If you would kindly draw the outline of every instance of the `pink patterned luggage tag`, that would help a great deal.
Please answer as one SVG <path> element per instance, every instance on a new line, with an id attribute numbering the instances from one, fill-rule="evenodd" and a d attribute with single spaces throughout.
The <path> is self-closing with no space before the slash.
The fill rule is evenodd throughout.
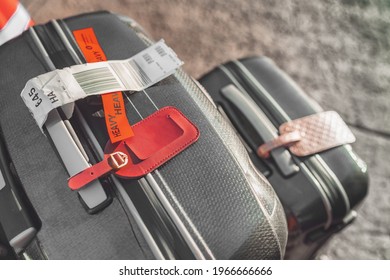
<path id="1" fill-rule="evenodd" d="M 260 157 L 267 158 L 271 150 L 282 146 L 287 146 L 292 153 L 298 156 L 306 156 L 330 149 L 341 145 L 355 142 L 356 138 L 338 113 L 331 111 L 326 111 L 290 121 L 282 124 L 279 128 L 280 136 L 271 141 L 264 144 L 259 147 L 257 152 Z"/>

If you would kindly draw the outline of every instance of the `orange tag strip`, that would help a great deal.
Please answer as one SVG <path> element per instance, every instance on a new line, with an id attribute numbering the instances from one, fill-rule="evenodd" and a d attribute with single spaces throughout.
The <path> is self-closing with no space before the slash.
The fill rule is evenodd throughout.
<path id="1" fill-rule="evenodd" d="M 102 95 L 102 98 L 106 125 L 109 136 L 112 143 L 118 142 L 133 136 L 134 134 L 126 116 L 124 100 L 121 92 L 115 92 Z M 94 32 L 93 28 L 82 29 L 73 31 L 75 39 L 88 63 L 95 62 L 106 61 L 107 59 L 101 47 Z"/>
<path id="2" fill-rule="evenodd" d="M 115 92 L 111 93 L 102 95 L 103 106 L 104 110 L 106 125 L 107 129 L 109 133 L 111 142 L 113 143 L 135 136 L 126 116 L 125 107 L 123 96 L 121 92 Z"/>

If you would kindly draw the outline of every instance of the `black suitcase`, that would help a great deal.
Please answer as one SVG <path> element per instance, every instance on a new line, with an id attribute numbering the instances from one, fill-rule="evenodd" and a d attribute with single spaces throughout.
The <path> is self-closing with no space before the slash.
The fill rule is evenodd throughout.
<path id="1" fill-rule="evenodd" d="M 368 185 L 367 165 L 355 154 L 350 145 L 344 145 L 306 157 L 298 157 L 289 152 L 287 148 L 280 148 L 268 159 L 259 158 L 256 152 L 259 146 L 277 136 L 279 126 L 283 123 L 322 111 L 318 104 L 312 100 L 283 72 L 267 57 L 251 57 L 226 63 L 216 68 L 202 77 L 200 81 L 209 93 L 220 111 L 232 124 L 242 139 L 254 164 L 270 181 L 278 195 L 284 207 L 288 221 L 289 237 L 286 253 L 286 259 L 304 259 L 313 257 L 318 248 L 336 232 L 340 230 L 353 221 L 356 216 L 355 209 L 367 194 Z"/>
<path id="2" fill-rule="evenodd" d="M 52 111 L 44 127 L 46 137 L 42 134 L 20 97 L 20 93 L 29 79 L 51 70 L 86 62 L 72 37 L 72 31 L 92 27 L 108 59 L 123 59 L 131 57 L 152 43 L 137 24 L 130 19 L 105 12 L 98 12 L 69 18 L 34 27 L 0 48 L 0 114 L 1 140 L 9 154 L 6 166 L 13 166 L 11 174 L 21 182 L 13 187 L 26 194 L 28 202 L 21 204 L 23 211 L 32 216 L 26 219 L 22 213 L 16 213 L 14 223 L 5 218 L 0 221 L 5 233 L 6 240 L 21 236 L 10 227 L 20 222 L 21 232 L 31 227 L 37 231 L 23 238 L 24 246 L 15 249 L 19 258 L 73 259 L 279 259 L 283 257 L 287 238 L 287 230 L 283 208 L 269 183 L 253 168 L 244 148 L 228 123 L 223 119 L 198 85 L 181 70 L 143 92 L 130 93 L 124 92 L 127 116 L 132 125 L 164 106 L 174 106 L 183 112 L 201 131 L 199 140 L 155 171 L 138 180 L 117 179 L 114 175 L 101 179 L 77 193 L 70 191 L 67 185 L 68 177 L 101 160 L 104 147 L 108 140 L 104 119 L 100 116 L 102 105 L 99 97 L 91 97 L 76 102 L 75 112 L 69 120 L 61 109 Z M 8 205 L 2 205 L 3 216 L 7 217 Z M 29 201 L 35 210 L 38 223 L 29 207 Z M 6 186 L 0 192 L 1 196 L 11 186 Z M 14 205 L 18 203 L 10 199 L 9 204 Z"/>

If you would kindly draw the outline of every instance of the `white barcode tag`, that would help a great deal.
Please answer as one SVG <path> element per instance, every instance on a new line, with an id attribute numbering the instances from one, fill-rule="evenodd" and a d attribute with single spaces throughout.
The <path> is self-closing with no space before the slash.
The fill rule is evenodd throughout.
<path id="1" fill-rule="evenodd" d="M 175 72 L 183 63 L 177 56 L 174 51 L 170 48 L 162 40 L 127 60 L 122 60 L 92 63 L 72 66 L 59 70 L 55 70 L 36 77 L 28 81 L 21 94 L 23 100 L 41 129 L 45 122 L 50 111 L 56 108 L 73 102 L 89 95 L 95 95 L 119 91 L 140 91 L 162 80 Z"/>

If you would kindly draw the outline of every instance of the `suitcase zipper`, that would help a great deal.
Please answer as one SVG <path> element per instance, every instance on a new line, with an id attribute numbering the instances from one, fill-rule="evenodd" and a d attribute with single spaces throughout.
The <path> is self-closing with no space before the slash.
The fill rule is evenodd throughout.
<path id="1" fill-rule="evenodd" d="M 207 94 L 203 93 L 204 89 L 197 84 L 198 83 L 193 83 L 193 82 L 192 78 L 188 77 L 183 71 L 179 70 L 175 76 L 182 84 L 186 85 L 190 84 L 190 86 L 185 88 L 188 92 L 190 94 L 198 95 L 199 93 L 208 100 L 209 100 L 208 93 Z M 259 195 L 257 190 L 255 189 L 257 188 L 252 185 L 254 184 L 248 183 L 250 184 L 250 189 L 258 202 L 261 208 L 263 208 L 263 206 L 261 200 L 259 199 Z M 283 251 L 280 243 L 279 241 L 278 245 L 280 250 L 281 258 L 283 258 L 284 252 L 284 248 Z M 254 166 L 251 160 L 249 160 L 249 164 L 253 167 L 254 172 L 260 173 L 259 172 Z M 277 234 L 275 228 L 272 228 L 273 235 L 274 235 L 276 239 Z M 215 106 L 214 102 L 210 101 L 210 103 L 214 108 Z M 245 173 L 248 172 L 243 169 L 241 171 Z M 197 101 L 196 102 L 200 101 L 201 100 L 193 98 Z M 245 179 L 249 182 L 248 177 Z M 225 144 L 227 148 L 229 146 Z M 245 146 L 243 149 L 245 150 Z M 263 209 L 263 211 L 267 211 L 265 210 Z"/>
<path id="2" fill-rule="evenodd" d="M 309 157 L 305 162 L 309 163 L 308 167 L 310 168 L 321 177 L 323 181 L 329 183 L 323 185 L 324 190 L 327 190 L 330 200 L 332 196 L 336 197 L 332 200 L 335 200 L 341 196 L 345 209 L 345 215 L 350 212 L 350 205 L 348 197 L 341 183 L 325 162 L 317 153 L 316 155 Z M 255 90 L 257 94 L 252 94 L 252 98 L 256 99 L 263 104 L 272 109 L 269 113 L 274 117 L 278 125 L 291 120 L 287 114 L 268 92 L 260 82 L 256 80 L 246 67 L 240 61 L 233 61 L 234 64 L 238 69 L 240 76 Z"/>
<path id="3" fill-rule="evenodd" d="M 197 259 L 215 259 L 214 255 L 200 234 L 187 216 L 183 211 L 182 214 L 185 218 L 187 222 L 192 228 L 192 232 L 196 235 L 198 239 L 200 244 L 196 243 L 181 220 L 173 208 L 170 204 L 167 198 L 158 186 L 154 177 L 150 173 L 149 182 L 148 182 L 150 186 L 155 186 L 155 192 L 156 194 L 164 205 L 167 211 L 172 215 L 172 219 L 176 220 L 176 225 L 189 245 L 191 245 L 191 248 L 194 254 Z M 152 45 L 153 41 L 149 38 L 143 29 L 134 21 L 124 21 L 127 27 L 128 27 L 137 34 L 138 37 L 148 46 Z M 155 172 L 158 177 L 168 191 L 170 191 L 168 184 L 164 182 L 163 178 L 157 169 Z M 151 102 L 157 110 L 157 107 L 145 91 L 146 96 Z M 203 246 L 203 252 L 200 250 L 199 245 Z M 134 105 L 132 105 L 136 111 L 138 111 Z M 195 82 L 194 84 L 199 88 L 199 87 Z M 189 90 L 188 88 L 185 89 Z"/>

